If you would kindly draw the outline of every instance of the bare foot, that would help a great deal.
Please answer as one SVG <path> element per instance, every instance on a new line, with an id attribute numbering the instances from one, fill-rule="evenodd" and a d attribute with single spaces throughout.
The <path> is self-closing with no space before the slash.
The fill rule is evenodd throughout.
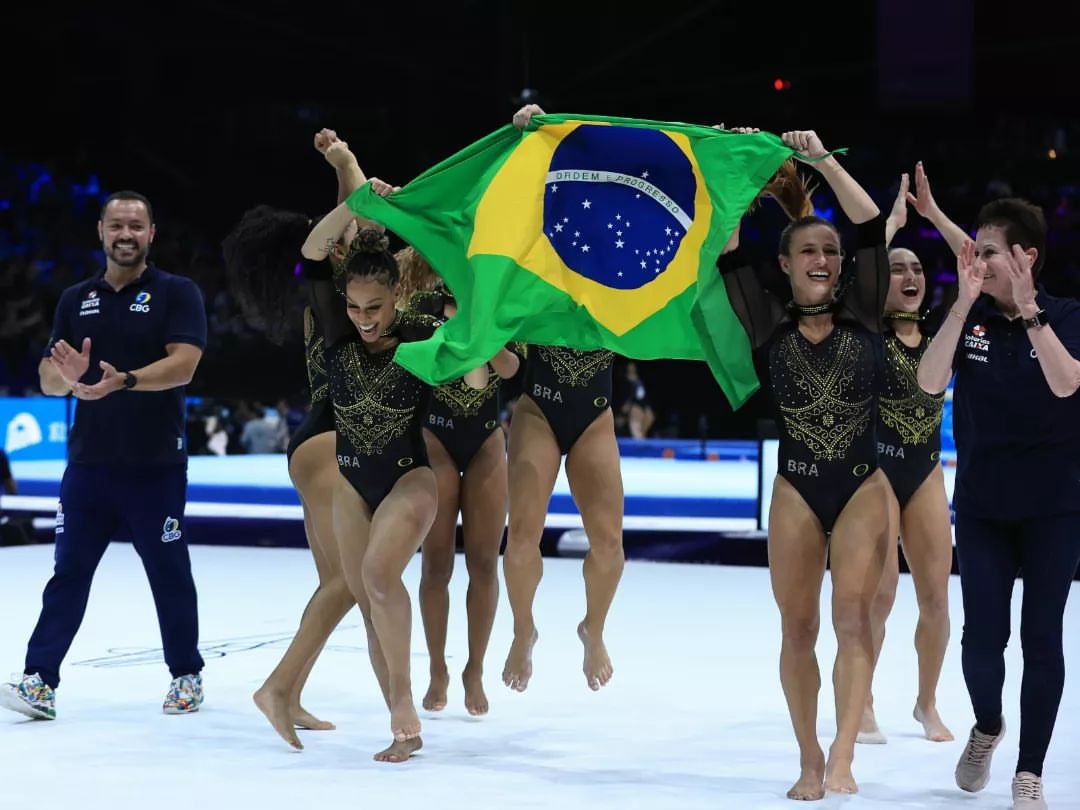
<path id="1" fill-rule="evenodd" d="M 883 744 L 887 743 L 887 737 L 880 729 L 878 725 L 872 704 L 868 703 L 864 710 L 859 731 L 856 738 L 856 742 L 862 744 Z"/>
<path id="2" fill-rule="evenodd" d="M 937 712 L 936 706 L 932 706 L 927 709 L 922 709 L 916 704 L 913 713 L 914 719 L 922 724 L 927 739 L 936 742 L 954 741 L 954 736 L 942 721 Z"/>
<path id="3" fill-rule="evenodd" d="M 473 716 L 479 716 L 486 715 L 490 709 L 482 681 L 482 671 L 476 671 L 466 667 L 462 675 L 462 679 L 465 691 L 465 706 L 469 714 Z"/>
<path id="4" fill-rule="evenodd" d="M 591 638 L 583 620 L 578 626 L 577 632 L 584 646 L 584 656 L 583 669 L 589 689 L 597 691 L 609 682 L 613 674 L 613 668 L 605 646 L 601 637 Z"/>
<path id="5" fill-rule="evenodd" d="M 805 801 L 814 801 L 823 799 L 825 792 L 824 784 L 825 762 L 824 753 L 819 750 L 811 762 L 802 764 L 800 778 L 786 794 L 789 799 Z"/>
<path id="6" fill-rule="evenodd" d="M 289 698 L 283 693 L 268 689 L 265 685 L 253 694 L 253 699 L 256 705 L 265 716 L 279 736 L 295 749 L 302 750 L 303 746 L 295 732 L 292 720 L 292 714 L 289 707 Z"/>
<path id="7" fill-rule="evenodd" d="M 833 758 L 830 754 L 830 759 L 826 766 L 824 786 L 827 792 L 847 794 L 858 794 L 858 787 L 851 770 L 851 762 L 847 759 Z"/>
<path id="8" fill-rule="evenodd" d="M 521 639 L 516 634 L 505 662 L 502 678 L 505 685 L 516 691 L 524 692 L 532 675 L 532 650 L 538 639 L 538 633 L 534 627 L 530 636 Z"/>
<path id="9" fill-rule="evenodd" d="M 422 743 L 421 738 L 417 736 L 407 740 L 401 741 L 396 740 L 387 748 L 373 755 L 374 760 L 381 762 L 399 763 L 407 761 L 411 755 L 422 748 Z"/>
<path id="10" fill-rule="evenodd" d="M 302 707 L 298 706 L 294 706 L 291 713 L 294 727 L 307 730 L 335 730 L 336 726 L 332 722 L 320 720 Z"/>
<path id="11" fill-rule="evenodd" d="M 415 709 L 411 696 L 409 696 L 391 708 L 391 728 L 395 741 L 403 742 L 417 738 L 421 730 L 421 724 Z"/>
<path id="12" fill-rule="evenodd" d="M 439 672 L 432 672 L 430 679 L 429 687 L 422 701 L 423 709 L 430 711 L 442 711 L 447 706 L 447 696 L 449 681 L 449 674 L 445 667 Z"/>

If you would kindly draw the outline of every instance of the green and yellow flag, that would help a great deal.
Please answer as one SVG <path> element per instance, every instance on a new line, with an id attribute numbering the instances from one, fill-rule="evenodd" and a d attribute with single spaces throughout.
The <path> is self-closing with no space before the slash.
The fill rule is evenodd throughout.
<path id="1" fill-rule="evenodd" d="M 438 164 L 389 197 L 381 199 L 365 185 L 348 198 L 349 205 L 357 214 L 385 224 L 420 252 L 442 276 L 457 300 L 458 313 L 428 341 L 400 345 L 395 360 L 433 385 L 458 377 L 488 360 L 510 340 L 583 349 L 605 348 L 634 359 L 705 359 L 733 407 L 741 405 L 758 387 L 747 336 L 731 309 L 714 263 L 741 216 L 792 150 L 770 133 L 743 135 L 702 126 L 582 115 L 539 115 L 522 132 L 508 125 Z"/>

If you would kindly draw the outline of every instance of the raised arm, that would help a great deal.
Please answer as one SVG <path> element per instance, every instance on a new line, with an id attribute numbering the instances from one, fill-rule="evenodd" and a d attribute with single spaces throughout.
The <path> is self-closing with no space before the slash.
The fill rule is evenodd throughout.
<path id="1" fill-rule="evenodd" d="M 1072 397 L 1080 388 L 1080 359 L 1072 355 L 1050 323 L 1027 328 L 1028 337 L 1035 351 L 1037 360 L 1049 387 L 1056 397 Z M 1036 300 L 1032 268 L 1037 252 L 1034 248 L 1026 252 L 1019 244 L 1013 244 L 1007 262 L 1013 294 L 1022 319 L 1033 319 L 1041 311 Z"/>
<path id="2" fill-rule="evenodd" d="M 741 223 L 735 227 L 718 260 L 717 266 L 722 278 L 729 303 L 746 331 L 753 349 L 757 349 L 766 344 L 778 326 L 787 317 L 780 302 L 763 288 L 754 267 L 749 264 L 739 249 Z"/>
<path id="3" fill-rule="evenodd" d="M 885 232 L 886 248 L 890 245 L 896 233 L 906 225 L 907 219 L 907 207 L 909 194 L 909 177 L 908 173 L 903 173 L 900 180 L 899 191 L 885 223 Z"/>
<path id="4" fill-rule="evenodd" d="M 852 223 L 857 225 L 875 218 L 880 214 L 880 210 L 866 191 L 862 187 L 839 163 L 833 156 L 824 157 L 828 152 L 815 132 L 811 130 L 805 131 L 790 131 L 782 134 L 782 139 L 786 145 L 796 150 L 796 158 L 805 161 L 821 174 L 834 193 L 844 213 Z"/>
<path id="5" fill-rule="evenodd" d="M 908 193 L 907 197 L 918 213 L 930 221 L 935 227 L 948 244 L 954 255 L 959 256 L 964 244 L 968 237 L 964 230 L 945 215 L 937 204 L 931 192 L 929 181 L 921 161 L 916 164 L 915 177 L 915 194 Z"/>
<path id="6" fill-rule="evenodd" d="M 983 281 L 981 268 L 975 264 L 974 243 L 967 239 L 962 246 L 957 259 L 958 283 L 958 298 L 945 317 L 943 322 L 921 358 L 917 373 L 917 379 L 921 388 L 928 393 L 936 395 L 945 391 L 952 375 L 954 359 L 961 335 L 971 307 L 980 295 Z"/>

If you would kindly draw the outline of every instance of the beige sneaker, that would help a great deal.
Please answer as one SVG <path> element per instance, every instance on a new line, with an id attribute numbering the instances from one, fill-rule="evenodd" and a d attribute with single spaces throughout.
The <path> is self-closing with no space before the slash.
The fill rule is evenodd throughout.
<path id="1" fill-rule="evenodd" d="M 1047 810 L 1048 806 L 1043 796 L 1041 777 L 1029 772 L 1018 772 L 1012 782 L 1013 810 Z"/>
<path id="2" fill-rule="evenodd" d="M 990 777 L 990 765 L 992 754 L 1005 734 L 1005 723 L 1003 717 L 1001 727 L 998 735 L 990 735 L 979 732 L 976 726 L 972 727 L 967 744 L 956 767 L 955 774 L 956 784 L 960 789 L 970 792 L 977 792 L 986 787 Z"/>

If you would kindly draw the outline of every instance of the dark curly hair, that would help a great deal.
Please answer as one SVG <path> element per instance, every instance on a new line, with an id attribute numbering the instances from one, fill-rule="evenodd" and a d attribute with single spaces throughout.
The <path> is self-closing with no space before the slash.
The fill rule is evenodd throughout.
<path id="1" fill-rule="evenodd" d="M 392 288 L 400 282 L 400 272 L 397 261 L 389 249 L 389 239 L 383 231 L 373 228 L 361 228 L 349 245 L 343 264 L 343 271 L 338 283 L 342 290 L 354 278 L 372 278 Z"/>
<path id="2" fill-rule="evenodd" d="M 239 304 L 245 320 L 252 328 L 264 333 L 268 340 L 279 345 L 297 333 L 300 327 L 294 311 L 297 294 L 296 268 L 300 260 L 300 249 L 310 230 L 312 222 L 305 214 L 260 205 L 247 211 L 222 243 L 230 292 Z"/>

